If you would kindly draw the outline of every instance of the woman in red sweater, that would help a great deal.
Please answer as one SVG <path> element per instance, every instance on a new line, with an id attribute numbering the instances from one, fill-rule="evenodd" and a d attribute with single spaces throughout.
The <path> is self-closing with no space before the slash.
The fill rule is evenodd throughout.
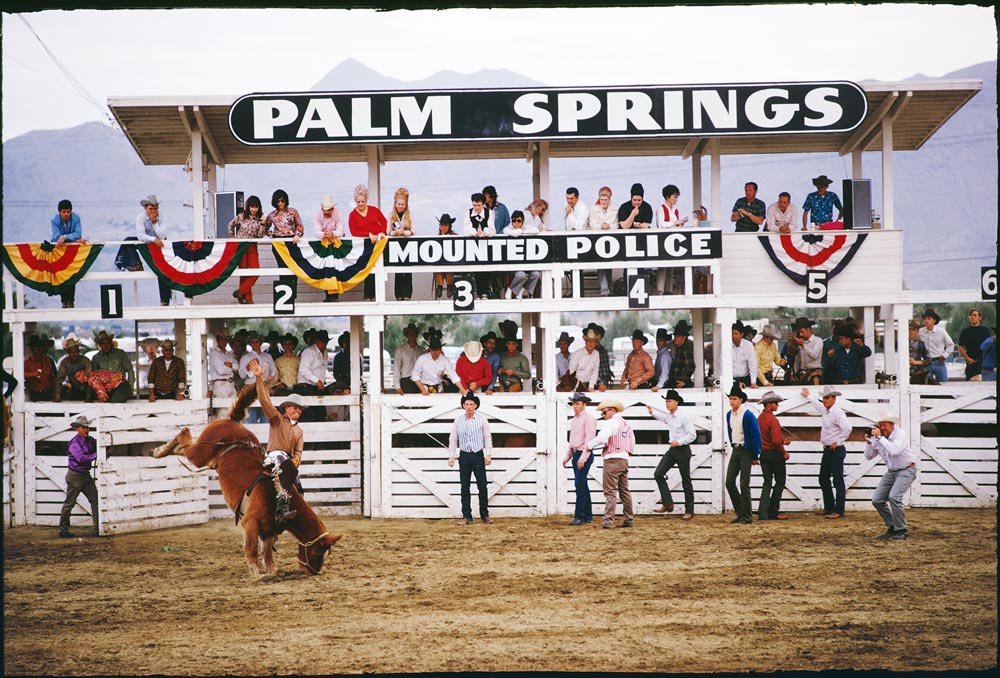
<path id="1" fill-rule="evenodd" d="M 354 200 L 357 207 L 349 214 L 349 228 L 352 236 L 356 238 L 367 237 L 374 243 L 379 239 L 386 236 L 387 230 L 387 219 L 376 206 L 368 206 L 368 188 L 360 183 L 354 190 Z M 375 300 L 373 275 L 369 275 L 364 282 L 364 301 L 371 301 Z"/>

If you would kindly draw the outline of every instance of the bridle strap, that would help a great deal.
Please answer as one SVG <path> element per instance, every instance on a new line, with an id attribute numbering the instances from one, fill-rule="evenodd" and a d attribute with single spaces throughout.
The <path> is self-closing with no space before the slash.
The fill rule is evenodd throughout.
<path id="1" fill-rule="evenodd" d="M 314 539 L 308 542 L 298 541 L 299 545 L 308 548 L 316 543 L 324 537 L 329 535 L 329 532 L 324 532 Z"/>
<path id="2" fill-rule="evenodd" d="M 308 560 L 308 548 L 316 543 L 324 537 L 329 535 L 329 532 L 324 532 L 313 540 L 306 542 L 298 541 L 299 546 L 306 548 L 306 557 Z M 312 567 L 310 563 L 299 558 L 299 563 L 309 569 L 315 576 L 318 572 Z"/>

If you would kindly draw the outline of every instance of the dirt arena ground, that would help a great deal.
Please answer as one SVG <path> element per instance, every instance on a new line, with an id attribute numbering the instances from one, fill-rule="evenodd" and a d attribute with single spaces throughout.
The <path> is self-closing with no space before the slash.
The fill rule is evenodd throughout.
<path id="1" fill-rule="evenodd" d="M 498 519 L 494 525 L 457 526 L 454 521 L 325 519 L 329 529 L 346 534 L 317 578 L 300 575 L 290 535 L 279 540 L 278 577 L 250 581 L 242 556 L 239 530 L 229 521 L 99 539 L 59 540 L 55 528 L 23 527 L 4 530 L 4 661 L 6 674 L 255 674 L 488 670 L 717 672 L 839 668 L 911 670 L 988 669 L 997 665 L 997 543 L 995 510 L 910 510 L 911 538 L 903 543 L 872 541 L 883 530 L 875 512 L 854 513 L 836 522 L 801 513 L 786 521 L 730 526 L 731 516 L 698 516 L 691 522 L 640 515 L 635 530 L 568 527 L 568 518 Z"/>

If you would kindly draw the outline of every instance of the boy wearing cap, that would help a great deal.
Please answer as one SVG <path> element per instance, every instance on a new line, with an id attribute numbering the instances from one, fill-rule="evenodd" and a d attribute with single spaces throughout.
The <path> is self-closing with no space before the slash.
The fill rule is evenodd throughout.
<path id="1" fill-rule="evenodd" d="M 660 412 L 647 405 L 647 411 L 656 419 L 666 424 L 669 432 L 669 445 L 656 468 L 653 476 L 660 494 L 659 507 L 653 511 L 659 513 L 671 513 L 674 509 L 674 504 L 666 476 L 669 470 L 676 465 L 681 476 L 685 507 L 682 520 L 690 520 L 694 515 L 694 494 L 690 471 L 690 462 L 692 454 L 690 444 L 696 440 L 696 432 L 693 424 L 688 416 L 679 410 L 679 405 L 683 404 L 683 399 L 676 390 L 670 389 L 664 397 L 667 412 Z"/>
<path id="2" fill-rule="evenodd" d="M 836 398 L 843 394 L 827 385 L 821 394 L 822 402 L 810 393 L 808 388 L 802 388 L 801 395 L 813 404 L 814 409 L 822 416 L 820 438 L 823 449 L 818 480 L 822 492 L 824 507 L 822 513 L 828 519 L 838 519 L 843 516 L 845 509 L 846 486 L 844 475 L 844 461 L 846 457 L 846 448 L 844 444 L 849 438 L 851 431 L 847 417 L 843 411 L 836 403 Z"/>
<path id="3" fill-rule="evenodd" d="M 873 493 L 872 502 L 888 529 L 878 539 L 905 540 L 908 536 L 903 497 L 916 478 L 917 455 L 911 449 L 909 437 L 899 425 L 899 418 L 889 412 L 883 412 L 866 437 L 865 458 L 870 460 L 880 455 L 888 468 Z"/>
<path id="4" fill-rule="evenodd" d="M 635 437 L 631 425 L 621 415 L 625 407 L 617 400 L 610 399 L 599 402 L 597 408 L 602 414 L 603 423 L 600 432 L 585 444 L 588 451 L 601 449 L 603 462 L 603 491 L 605 499 L 605 511 L 602 523 L 603 530 L 615 527 L 615 514 L 618 498 L 623 504 L 623 528 L 634 528 L 634 515 L 631 494 L 628 482 L 628 458 L 634 453 Z"/>
<path id="5" fill-rule="evenodd" d="M 575 508 L 574 517 L 570 524 L 575 526 L 593 522 L 592 503 L 588 481 L 589 471 L 594 458 L 586 447 L 587 441 L 596 437 L 596 420 L 585 408 L 592 400 L 582 393 L 575 393 L 569 401 L 575 416 L 571 419 L 567 451 L 561 465 L 565 468 L 571 463 L 574 474 Z"/>
<path id="6" fill-rule="evenodd" d="M 817 190 L 808 194 L 803 205 L 802 226 L 804 231 L 808 223 L 812 222 L 814 230 L 823 224 L 834 221 L 840 221 L 843 213 L 843 207 L 837 194 L 827 190 L 832 181 L 824 174 L 811 180 Z M 831 217 L 835 206 L 839 210 L 836 220 Z"/>
<path id="7" fill-rule="evenodd" d="M 298 424 L 303 411 L 302 402 L 298 394 L 291 394 L 276 409 L 271 400 L 269 390 L 266 384 L 266 371 L 260 360 L 252 360 L 248 365 L 248 370 L 255 378 L 258 399 L 269 426 L 265 467 L 271 475 L 277 496 L 276 519 L 280 527 L 295 517 L 296 512 L 290 508 L 291 490 L 298 480 L 298 470 L 304 445 L 304 435 L 302 429 Z"/>
<path id="8" fill-rule="evenodd" d="M 449 438 L 449 451 L 448 466 L 454 468 L 455 458 L 455 451 L 459 450 L 459 464 L 461 488 L 462 518 L 461 524 L 472 524 L 471 499 L 471 479 L 474 474 L 476 481 L 480 516 L 483 523 L 489 524 L 493 523 L 488 511 L 488 491 L 485 467 L 491 464 L 492 450 L 492 440 L 489 423 L 486 417 L 477 412 L 480 402 L 479 398 L 470 392 L 461 397 L 461 405 L 464 412 L 455 419 Z"/>
<path id="9" fill-rule="evenodd" d="M 732 447 L 732 453 L 728 466 L 725 484 L 736 515 L 733 524 L 752 524 L 752 513 L 750 487 L 751 467 L 759 464 L 761 445 L 761 435 L 757 420 L 752 411 L 746 406 L 747 396 L 740 388 L 738 383 L 734 383 L 729 394 L 731 409 L 725 416 L 728 436 Z M 739 477 L 739 489 L 737 489 L 737 477 Z"/>
<path id="10" fill-rule="evenodd" d="M 645 344 L 648 343 L 648 339 L 641 330 L 635 329 L 631 339 L 633 349 L 626 358 L 626 362 L 619 385 L 624 388 L 627 383 L 630 390 L 636 390 L 643 387 L 648 387 L 655 374 L 652 358 L 644 349 Z"/>
<path id="11" fill-rule="evenodd" d="M 186 383 L 186 369 L 184 361 L 174 354 L 175 345 L 172 340 L 166 339 L 161 344 L 162 355 L 154 359 L 150 367 L 148 378 L 149 386 L 149 401 L 154 402 L 158 399 L 169 399 L 184 400 L 184 390 Z"/>
<path id="12" fill-rule="evenodd" d="M 97 456 L 97 441 L 89 434 L 93 423 L 85 416 L 79 416 L 70 426 L 77 433 L 68 443 L 68 467 L 66 477 L 67 494 L 61 511 L 59 525 L 59 538 L 71 538 L 75 536 L 70 531 L 70 519 L 72 511 L 80 494 L 84 494 L 90 504 L 95 536 L 99 535 L 99 523 L 98 492 L 95 480 L 90 473 L 91 467 Z"/>
<path id="13" fill-rule="evenodd" d="M 785 399 L 768 390 L 760 399 L 764 411 L 757 417 L 761 436 L 761 447 L 760 462 L 763 478 L 763 482 L 758 509 L 758 520 L 787 520 L 787 515 L 780 513 L 780 500 L 785 487 L 786 475 L 786 462 L 789 456 L 785 446 L 791 444 L 791 438 L 783 435 L 780 425 L 775 415 L 779 402 Z"/>

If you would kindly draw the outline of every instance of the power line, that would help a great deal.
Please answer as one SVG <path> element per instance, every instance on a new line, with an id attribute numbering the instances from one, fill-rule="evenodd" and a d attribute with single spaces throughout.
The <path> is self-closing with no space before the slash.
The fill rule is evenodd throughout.
<path id="1" fill-rule="evenodd" d="M 102 105 L 72 73 L 58 58 L 49 48 L 22 14 L 17 14 L 18 18 L 21 20 L 55 64 L 62 72 L 73 88 L 81 96 L 99 111 L 102 117 L 106 119 L 113 127 L 117 128 L 117 124 L 105 106 Z"/>

